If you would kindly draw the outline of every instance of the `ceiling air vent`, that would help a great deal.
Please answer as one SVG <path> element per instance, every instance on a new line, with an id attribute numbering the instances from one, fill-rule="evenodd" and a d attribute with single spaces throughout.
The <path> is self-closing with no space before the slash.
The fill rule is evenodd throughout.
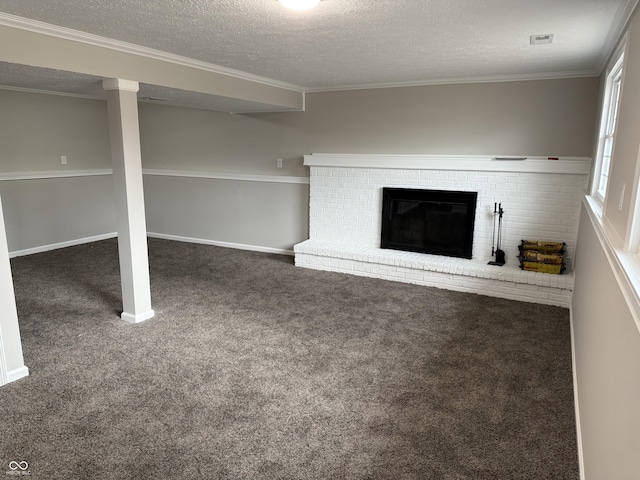
<path id="1" fill-rule="evenodd" d="M 530 44 L 532 45 L 551 44 L 553 40 L 554 35 L 552 32 L 551 34 L 547 34 L 533 35 L 530 36 Z"/>

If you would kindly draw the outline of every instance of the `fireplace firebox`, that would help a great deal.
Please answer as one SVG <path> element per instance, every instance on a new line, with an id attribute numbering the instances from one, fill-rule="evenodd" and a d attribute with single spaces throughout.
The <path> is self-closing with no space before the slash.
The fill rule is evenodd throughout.
<path id="1" fill-rule="evenodd" d="M 471 259 L 477 197 L 477 192 L 448 191 L 393 188 L 383 188 L 381 248 L 400 250 L 463 258 Z"/>

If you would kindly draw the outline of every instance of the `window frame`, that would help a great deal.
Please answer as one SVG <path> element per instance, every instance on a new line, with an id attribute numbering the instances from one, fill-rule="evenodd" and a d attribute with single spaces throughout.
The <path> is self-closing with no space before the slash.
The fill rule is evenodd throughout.
<path id="1" fill-rule="evenodd" d="M 603 98 L 597 152 L 592 183 L 591 196 L 595 198 L 603 209 L 607 200 L 608 178 L 615 149 L 615 140 L 618 122 L 619 102 L 623 84 L 624 62 L 624 46 L 616 54 L 607 71 L 605 90 Z"/>

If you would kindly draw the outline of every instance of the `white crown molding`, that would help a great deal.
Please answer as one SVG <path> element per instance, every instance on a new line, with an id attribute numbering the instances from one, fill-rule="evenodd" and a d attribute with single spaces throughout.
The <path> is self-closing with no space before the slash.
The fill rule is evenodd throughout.
<path id="1" fill-rule="evenodd" d="M 87 99 L 94 100 L 105 100 L 106 96 L 99 96 L 89 95 L 74 93 L 53 91 L 36 89 L 5 85 L 0 85 L 0 90 L 13 91 L 25 93 L 41 94 L 48 95 L 53 95 L 67 97 Z"/>
<path id="2" fill-rule="evenodd" d="M 521 74 L 494 76 L 456 77 L 427 80 L 418 80 L 411 82 L 394 82 L 374 83 L 343 85 L 339 85 L 328 87 L 306 88 L 305 93 L 317 93 L 337 91 L 360 90 L 384 88 L 391 88 L 414 87 L 436 85 L 461 84 L 492 83 L 523 81 L 546 80 L 577 78 L 586 78 L 599 76 L 598 70 L 580 70 L 578 71 L 571 71 L 529 74 Z"/>
<path id="3" fill-rule="evenodd" d="M 0 25 L 54 37 L 118 51 L 172 63 L 213 73 L 220 74 L 265 85 L 291 90 L 301 93 L 305 90 L 300 86 L 221 66 L 158 50 L 71 29 L 5 13 L 0 11 Z"/>
<path id="4" fill-rule="evenodd" d="M 623 6 L 618 10 L 608 35 L 606 39 L 599 58 L 596 69 L 598 76 L 602 74 L 621 41 L 626 31 L 632 16 L 637 7 L 640 0 L 625 0 Z"/>
<path id="5" fill-rule="evenodd" d="M 485 171 L 531 173 L 547 173 L 589 175 L 591 167 L 591 159 L 586 157 L 560 157 L 556 160 L 551 160 L 547 157 L 497 156 L 416 155 L 377 155 L 355 154 L 313 154 L 304 156 L 304 165 L 316 167 L 401 169 L 468 171 Z"/>

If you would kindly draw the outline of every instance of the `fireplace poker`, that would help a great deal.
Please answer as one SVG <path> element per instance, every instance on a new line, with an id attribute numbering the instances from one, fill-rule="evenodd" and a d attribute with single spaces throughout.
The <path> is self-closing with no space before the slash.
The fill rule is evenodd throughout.
<path id="1" fill-rule="evenodd" d="M 496 204 L 494 204 L 494 230 L 493 234 L 494 238 L 493 242 L 495 243 L 495 251 L 492 244 L 492 256 L 495 255 L 495 260 L 488 262 L 489 265 L 502 266 L 506 263 L 506 256 L 505 252 L 501 249 L 502 227 L 502 220 L 504 211 L 500 202 L 496 209 Z M 498 217 L 497 242 L 495 241 L 496 233 L 495 224 L 495 220 L 496 214 Z"/>

